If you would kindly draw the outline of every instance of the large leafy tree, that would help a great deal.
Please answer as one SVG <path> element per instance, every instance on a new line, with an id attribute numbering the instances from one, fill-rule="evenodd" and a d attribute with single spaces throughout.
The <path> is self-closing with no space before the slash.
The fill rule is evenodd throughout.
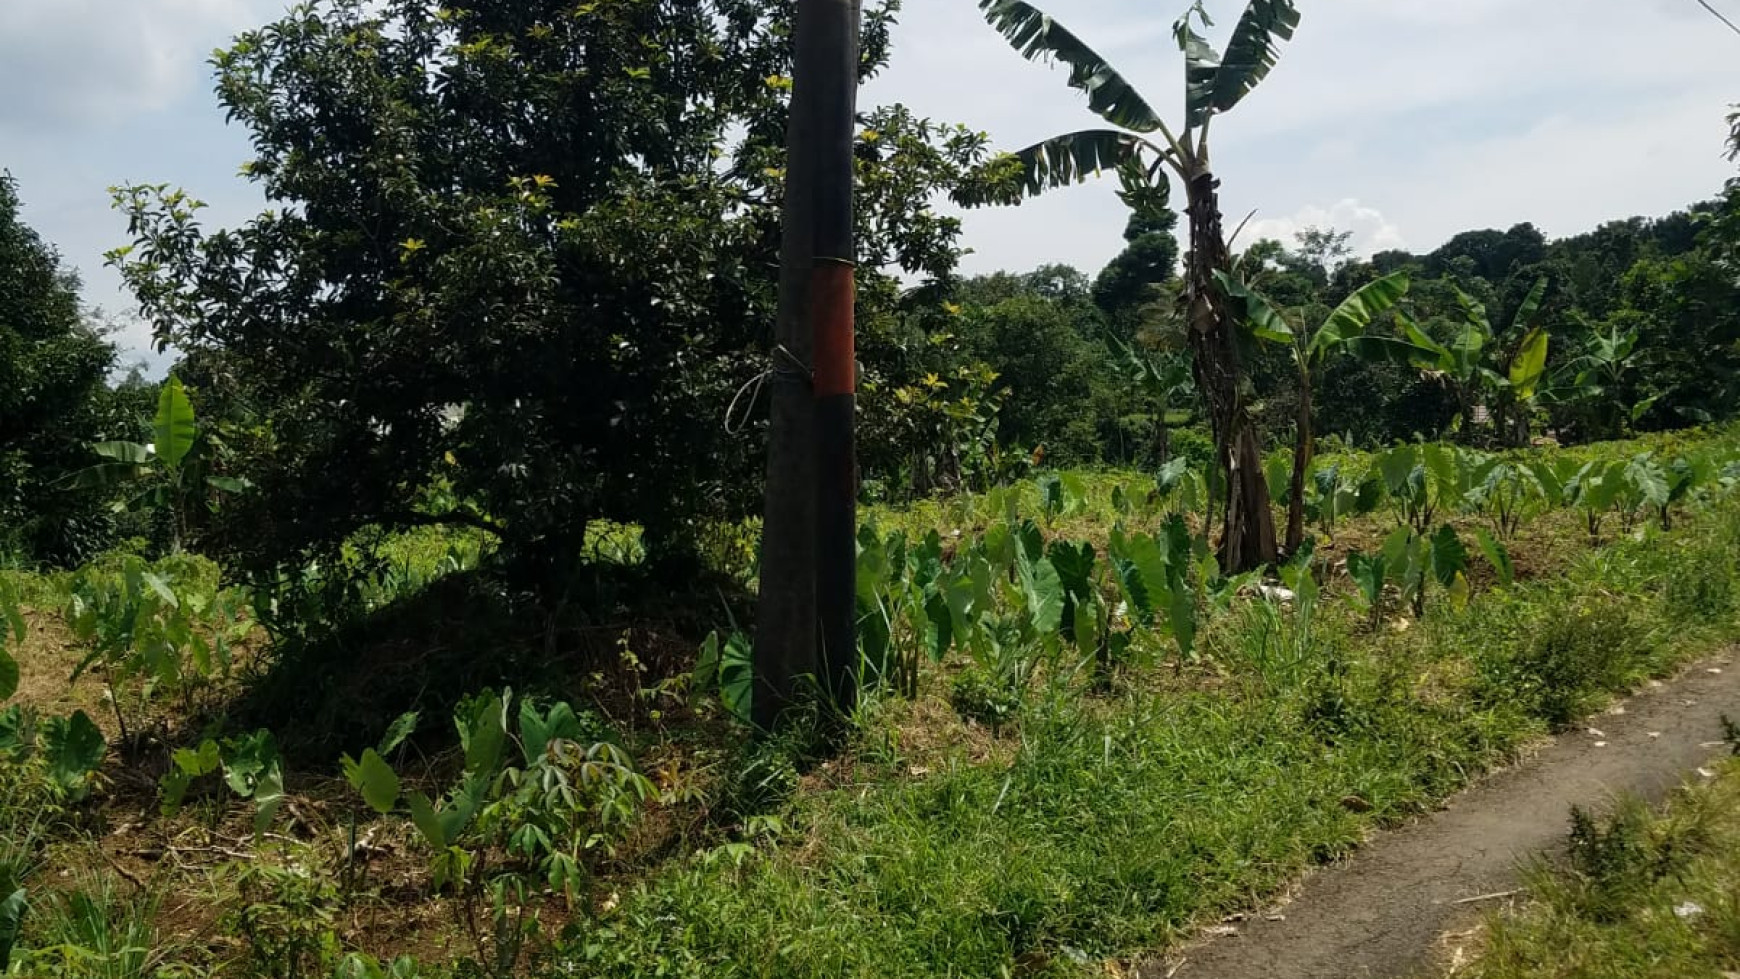
<path id="1" fill-rule="evenodd" d="M 759 428 L 728 438 L 721 425 L 734 392 L 766 369 L 773 310 L 789 67 L 789 8 L 756 0 L 456 0 L 316 0 L 217 54 L 219 101 L 251 133 L 255 156 L 244 168 L 273 207 L 237 230 L 203 232 L 194 200 L 167 188 L 131 187 L 120 195 L 137 242 L 117 259 L 160 337 L 188 353 L 184 374 L 223 414 L 238 467 L 257 487 L 227 508 L 232 544 L 257 568 L 337 544 L 360 527 L 440 521 L 482 525 L 502 534 L 507 554 L 556 571 L 571 563 L 589 522 L 604 518 L 640 524 L 653 555 L 682 555 L 697 522 L 747 513 L 758 499 Z M 934 279 L 953 269 L 955 223 L 928 210 L 929 196 L 978 153 L 978 139 L 894 112 L 868 113 L 860 140 L 860 210 L 869 301 L 899 296 L 874 282 L 884 264 Z M 885 63 L 890 10 L 866 18 L 863 72 Z M 428 486 L 451 486 L 434 505 Z"/>
<path id="2" fill-rule="evenodd" d="M 115 347 L 103 337 L 80 305 L 77 278 L 62 267 L 57 252 L 21 220 L 17 186 L 10 176 L 0 172 L 0 550 L 17 549 L 28 559 L 63 563 L 79 561 L 107 542 L 113 524 L 100 493 L 64 488 L 61 481 L 87 461 L 89 440 L 134 435 L 104 382 L 116 359 Z"/>
<path id="3" fill-rule="evenodd" d="M 970 203 L 1015 199 L 1076 182 L 1105 170 L 1119 173 L 1124 200 L 1139 215 L 1155 221 L 1167 205 L 1170 169 L 1186 191 L 1190 247 L 1183 294 L 1195 380 L 1208 408 L 1228 492 L 1220 544 L 1222 566 L 1239 572 L 1274 562 L 1276 543 L 1258 436 L 1250 414 L 1248 380 L 1242 363 L 1238 313 L 1215 279 L 1231 267 L 1208 138 L 1213 120 L 1238 105 L 1270 72 L 1278 59 L 1279 43 L 1291 37 L 1301 17 L 1291 0 L 1249 0 L 1222 53 L 1197 28 L 1212 26 L 1200 0 L 1175 25 L 1174 35 L 1185 57 L 1185 109 L 1182 127 L 1172 128 L 1107 60 L 1049 15 L 1023 0 L 980 0 L 987 20 L 1028 59 L 1055 58 L 1070 68 L 1069 84 L 1087 93 L 1090 108 L 1118 128 L 1085 130 L 1058 136 L 1008 156 L 966 200 Z"/>

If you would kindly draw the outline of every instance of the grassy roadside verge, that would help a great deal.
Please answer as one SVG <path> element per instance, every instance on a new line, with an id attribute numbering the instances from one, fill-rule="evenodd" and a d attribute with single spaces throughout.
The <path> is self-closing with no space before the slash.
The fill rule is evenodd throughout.
<path id="1" fill-rule="evenodd" d="M 1529 903 L 1516 911 L 1490 913 L 1480 936 L 1480 950 L 1472 961 L 1451 964 L 1445 974 L 1474 979 L 1544 979 L 1575 976 L 1590 979 L 1646 979 L 1650 977 L 1731 976 L 1740 971 L 1740 759 L 1701 772 L 1698 780 L 1681 788 L 1658 813 L 1636 800 L 1622 801 L 1610 815 L 1574 814 L 1567 859 L 1561 863 L 1540 862 L 1529 873 Z"/>
<path id="2" fill-rule="evenodd" d="M 1412 628 L 1367 630 L 1353 615 L 1327 614 L 1308 624 L 1267 602 L 1236 609 L 1206 637 L 1215 667 L 1178 678 L 1147 670 L 1090 697 L 1068 678 L 1054 677 L 1002 754 L 966 729 L 943 728 L 915 737 L 909 707 L 890 705 L 872 715 L 853 762 L 809 775 L 820 786 L 782 814 L 785 829 L 744 862 L 680 858 L 609 903 L 611 909 L 570 940 L 554 972 L 577 975 L 882 976 L 1086 975 L 1103 969 L 1106 958 L 1161 947 L 1196 925 L 1252 903 L 1310 865 L 1343 854 L 1374 829 L 1419 813 L 1555 725 L 1568 723 L 1648 676 L 1662 674 L 1734 637 L 1737 512 L 1731 504 L 1699 512 L 1671 534 L 1650 530 L 1578 556 L 1563 572 L 1479 597 L 1462 611 L 1442 604 Z"/>

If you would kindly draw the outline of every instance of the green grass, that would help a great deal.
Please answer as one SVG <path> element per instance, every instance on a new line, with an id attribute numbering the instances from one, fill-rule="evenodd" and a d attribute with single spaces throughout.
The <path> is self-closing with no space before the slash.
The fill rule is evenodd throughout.
<path id="1" fill-rule="evenodd" d="M 579 910 L 533 975 L 789 977 L 1082 976 L 1102 973 L 1104 960 L 1161 949 L 1229 912 L 1257 905 L 1309 866 L 1342 856 L 1375 830 L 1419 814 L 1534 738 L 1599 708 L 1605 699 L 1735 637 L 1740 502 L 1688 505 L 1673 533 L 1646 526 L 1592 550 L 1574 512 L 1542 515 L 1521 536 L 1536 575 L 1504 589 L 1478 579 L 1472 604 L 1459 610 L 1438 590 L 1424 618 L 1369 625 L 1349 599 L 1346 575 L 1331 573 L 1308 631 L 1295 610 L 1248 597 L 1205 619 L 1192 658 L 1179 665 L 1159 632 L 1143 631 L 1114 674 L 1072 671 L 1062 658 L 1046 661 L 1013 722 L 994 735 L 955 716 L 947 692 L 965 664 L 926 665 L 916 702 L 875 691 L 855 718 L 847 751 L 824 762 L 800 735 L 740 745 L 741 731 L 651 723 L 634 746 L 654 775 L 691 779 L 705 801 L 655 816 L 651 845 L 599 858 L 595 907 Z M 369 618 L 420 663 L 442 652 L 413 631 L 428 616 L 457 615 L 468 631 L 456 659 L 494 669 L 498 626 L 435 589 L 408 603 L 440 576 L 487 558 L 483 538 L 430 530 L 391 539 L 376 561 L 323 569 L 315 584 L 351 589 L 335 607 L 398 608 L 407 619 Z M 868 511 L 885 528 L 969 539 L 1014 510 L 1038 518 L 1049 536 L 1104 543 L 1114 521 L 1151 527 L 1174 502 L 1150 500 L 1151 475 L 1112 472 L 1069 474 L 1064 505 L 1045 514 L 1038 480 L 1001 492 Z M 18 857 L 40 899 L 27 924 L 27 947 L 132 948 L 151 916 L 149 893 L 118 899 L 91 883 L 83 907 L 49 891 L 41 858 L 61 853 L 84 830 L 27 824 L 0 801 L 0 858 Z M 367 707 L 389 720 L 422 682 L 414 672 L 362 671 L 346 646 L 323 669 L 278 669 L 282 684 L 305 687 L 310 676 L 360 677 Z M 278 891 L 259 902 L 232 892 L 214 899 L 230 914 L 257 904 L 306 929 L 291 931 L 336 954 L 354 936 Z M 601 526 L 592 542 L 598 560 L 638 562 L 635 529 Z M 1341 525 L 1348 535 L 1322 551 L 1327 563 L 1388 531 L 1389 516 Z M 743 565 L 744 533 L 730 532 L 712 545 L 728 566 Z M 404 900 L 427 910 L 445 901 L 419 878 Z M 641 687 L 632 692 L 681 717 L 692 706 Z M 274 974 L 236 959 L 237 975 Z M 405 828 L 400 814 L 378 825 Z"/>
<path id="2" fill-rule="evenodd" d="M 1604 698 L 1733 636 L 1732 555 L 1737 511 L 1731 505 L 1699 516 L 1670 536 L 1652 531 L 1582 555 L 1567 572 L 1482 596 L 1462 612 L 1442 603 L 1412 630 L 1367 633 L 1339 602 L 1302 641 L 1291 616 L 1244 611 L 1217 623 L 1207 640 L 1218 671 L 1173 689 L 1140 674 L 1099 697 L 1058 676 L 1027 709 L 1009 763 L 975 763 L 960 750 L 915 772 L 888 720 L 867 722 L 858 761 L 826 790 L 800 795 L 785 837 L 739 866 L 713 855 L 679 859 L 650 876 L 568 943 L 569 975 L 902 976 L 1090 975 L 1103 958 L 1161 947 L 1199 923 L 1250 905 L 1310 865 L 1343 854 L 1373 829 L 1420 812 L 1532 738 L 1597 706 Z M 1729 586 L 1687 596 L 1676 583 L 1688 567 L 1721 571 Z"/>
<path id="3" fill-rule="evenodd" d="M 1482 952 L 1454 974 L 1482 979 L 1548 979 L 1553 976 L 1586 979 L 1674 979 L 1731 975 L 1740 969 L 1740 760 L 1721 765 L 1713 778 L 1684 788 L 1658 813 L 1633 799 L 1623 801 L 1608 816 L 1575 815 L 1568 859 L 1557 863 L 1540 862 L 1530 871 L 1529 903 L 1515 914 L 1495 913 L 1488 919 Z"/>

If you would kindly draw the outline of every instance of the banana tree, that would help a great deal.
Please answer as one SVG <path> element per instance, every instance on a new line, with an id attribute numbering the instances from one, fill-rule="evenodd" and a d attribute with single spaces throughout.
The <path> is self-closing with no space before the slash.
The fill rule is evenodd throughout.
<path id="1" fill-rule="evenodd" d="M 104 461 L 73 475 L 71 485 L 81 488 L 111 488 L 131 485 L 139 491 L 117 504 L 117 509 L 150 509 L 167 512 L 171 519 L 172 549 L 179 552 L 187 531 L 187 504 L 190 494 L 205 489 L 236 493 L 247 487 L 247 481 L 210 472 L 218 446 L 207 434 L 199 432 L 192 405 L 179 378 L 172 375 L 162 384 L 153 426 L 153 443 L 147 444 L 125 441 L 94 442 L 89 448 Z"/>
<path id="2" fill-rule="evenodd" d="M 1592 327 L 1582 352 L 1554 374 L 1545 396 L 1553 401 L 1583 403 L 1597 418 L 1601 436 L 1620 437 L 1655 405 L 1657 395 L 1642 399 L 1628 407 L 1620 399 L 1623 387 L 1636 361 L 1636 346 L 1641 337 L 1643 324 L 1634 314 L 1622 313 L 1609 320 L 1605 332 Z M 1622 326 L 1622 320 L 1631 322 L 1629 328 Z"/>
<path id="3" fill-rule="evenodd" d="M 1069 66 L 1069 84 L 1087 94 L 1090 108 L 1116 127 L 1089 129 L 1057 136 L 995 161 L 959 198 L 966 204 L 1011 203 L 1109 171 L 1118 173 L 1123 201 L 1141 216 L 1155 216 L 1167 206 L 1170 187 L 1167 169 L 1179 179 L 1187 195 L 1191 245 L 1182 297 L 1196 382 L 1206 401 L 1229 494 L 1222 526 L 1220 563 L 1230 574 L 1274 563 L 1276 556 L 1275 534 L 1257 435 L 1246 399 L 1248 381 L 1241 362 L 1235 312 L 1214 278 L 1232 267 L 1207 140 L 1213 119 L 1235 107 L 1269 74 L 1279 57 L 1279 43 L 1291 38 L 1301 18 L 1292 0 L 1249 0 L 1223 52 L 1217 52 L 1196 28 L 1212 26 L 1200 0 L 1174 25 L 1174 35 L 1185 59 L 1185 110 L 1182 128 L 1174 130 L 1109 62 L 1047 14 L 1023 0 L 979 0 L 989 22 L 1028 60 L 1054 58 Z"/>
<path id="4" fill-rule="evenodd" d="M 1134 380 L 1154 409 L 1155 445 L 1158 463 L 1164 466 L 1170 459 L 1170 438 L 1167 417 L 1180 397 L 1191 391 L 1192 381 L 1187 363 L 1175 356 L 1158 357 L 1116 337 L 1109 337 L 1111 342 L 1123 359 L 1127 376 Z"/>
<path id="5" fill-rule="evenodd" d="M 1332 353 L 1347 353 L 1366 360 L 1406 363 L 1423 353 L 1412 344 L 1399 338 L 1367 335 L 1367 329 L 1375 318 L 1396 306 L 1411 286 L 1406 272 L 1396 272 L 1366 284 L 1343 301 L 1318 327 L 1290 323 L 1267 298 L 1231 274 L 1216 272 L 1217 283 L 1228 296 L 1244 304 L 1244 315 L 1250 332 L 1261 339 L 1286 344 L 1293 352 L 1299 387 L 1291 477 L 1287 493 L 1288 516 L 1284 549 L 1289 555 L 1297 552 L 1303 542 L 1306 480 L 1313 446 L 1313 375 Z"/>
<path id="6" fill-rule="evenodd" d="M 1549 284 L 1545 276 L 1536 282 L 1506 329 L 1495 330 L 1483 304 L 1458 289 L 1457 296 L 1463 311 L 1463 324 L 1455 339 L 1446 345 L 1436 341 L 1414 321 L 1398 312 L 1398 319 L 1408 340 L 1420 350 L 1413 359 L 1414 365 L 1447 384 L 1457 399 L 1461 424 L 1473 424 L 1475 406 L 1491 408 L 1495 433 L 1500 443 L 1519 445 L 1527 443 L 1527 416 L 1541 392 L 1546 369 L 1549 340 L 1545 327 L 1533 324 Z M 1511 410 L 1519 410 L 1513 420 Z M 1506 342 L 1516 335 L 1520 340 Z"/>

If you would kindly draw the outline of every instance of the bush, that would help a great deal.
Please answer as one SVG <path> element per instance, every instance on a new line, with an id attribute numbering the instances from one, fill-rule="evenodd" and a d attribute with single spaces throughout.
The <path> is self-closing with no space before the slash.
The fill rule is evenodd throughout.
<path id="1" fill-rule="evenodd" d="M 1719 540 L 1702 540 L 1682 544 L 1663 585 L 1663 600 L 1671 616 L 1713 623 L 1731 618 L 1735 610 L 1733 582 L 1733 560 L 1725 543 Z"/>
<path id="2" fill-rule="evenodd" d="M 996 731 L 1013 720 L 1020 712 L 1023 700 L 1021 687 L 1008 677 L 988 670 L 975 668 L 956 676 L 951 685 L 950 703 L 961 717 L 981 723 Z"/>
<path id="3" fill-rule="evenodd" d="M 1538 620 L 1536 630 L 1510 658 L 1498 656 L 1483 665 L 1484 699 L 1490 703 L 1512 702 L 1556 728 L 1567 726 L 1591 710 L 1598 695 L 1622 688 L 1633 670 L 1648 659 L 1651 649 L 1644 628 L 1630 608 L 1621 601 L 1586 602 Z"/>

